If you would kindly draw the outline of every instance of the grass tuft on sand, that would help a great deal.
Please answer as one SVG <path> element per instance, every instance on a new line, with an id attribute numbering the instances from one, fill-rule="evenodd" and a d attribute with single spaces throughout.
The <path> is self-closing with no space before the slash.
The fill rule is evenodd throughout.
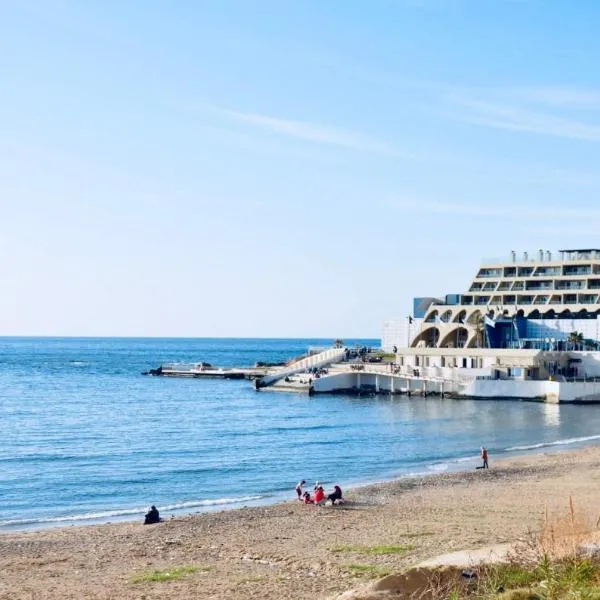
<path id="1" fill-rule="evenodd" d="M 198 565 L 188 565 L 186 566 L 176 567 L 160 570 L 154 570 L 134 575 L 132 579 L 132 583 L 137 584 L 145 582 L 164 582 L 178 580 L 197 572 L 206 572 L 210 570 L 210 567 Z"/>
<path id="2" fill-rule="evenodd" d="M 576 513 L 573 501 L 570 497 L 566 514 L 549 515 L 547 511 L 539 532 L 521 550 L 512 563 L 505 564 L 483 565 L 475 569 L 475 578 L 458 586 L 451 583 L 452 588 L 432 587 L 436 591 L 430 596 L 435 600 L 449 599 L 462 600 L 600 600 L 600 560 L 596 557 L 582 556 L 579 549 L 581 543 L 589 539 L 595 528 L 586 514 Z"/>
<path id="3" fill-rule="evenodd" d="M 392 573 L 392 569 L 389 567 L 379 565 L 363 564 L 349 564 L 342 567 L 346 572 L 354 576 L 359 577 L 377 578 L 384 577 Z"/>

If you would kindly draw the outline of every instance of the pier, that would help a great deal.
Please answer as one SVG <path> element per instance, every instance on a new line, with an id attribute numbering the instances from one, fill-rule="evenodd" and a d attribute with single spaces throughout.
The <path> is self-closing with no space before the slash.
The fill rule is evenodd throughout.
<path id="1" fill-rule="evenodd" d="M 264 377 L 270 370 L 265 367 L 238 367 L 228 368 L 206 367 L 199 365 L 194 364 L 190 365 L 162 365 L 155 369 L 142 373 L 143 375 L 169 377 L 188 378 L 205 378 L 228 379 L 247 379 L 252 380 Z"/>
<path id="2" fill-rule="evenodd" d="M 367 355 L 342 347 L 334 347 L 290 361 L 285 365 L 265 365 L 250 367 L 217 368 L 207 363 L 162 365 L 143 374 L 164 377 L 238 379 L 253 380 L 256 390 L 318 394 L 388 394 L 424 397 L 430 395 L 455 398 L 512 399 L 539 401 L 549 403 L 600 403 L 600 352 L 588 352 L 574 351 L 564 352 L 516 349 L 465 348 L 402 348 L 393 356 L 392 361 L 383 361 L 381 352 Z M 579 366 L 579 377 L 569 378 L 557 373 L 566 372 L 573 363 Z"/>

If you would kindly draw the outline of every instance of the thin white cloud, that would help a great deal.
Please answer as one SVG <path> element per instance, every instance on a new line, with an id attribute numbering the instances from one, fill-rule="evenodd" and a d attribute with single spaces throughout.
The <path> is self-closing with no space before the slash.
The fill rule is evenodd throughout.
<path id="1" fill-rule="evenodd" d="M 502 219 L 529 218 L 538 221 L 562 221 L 567 220 L 574 221 L 583 220 L 589 225 L 590 219 L 600 219 L 600 209 L 578 209 L 561 206 L 554 207 L 546 205 L 537 207 L 505 204 L 497 205 L 491 205 L 484 202 L 478 204 L 432 201 L 415 198 L 402 198 L 398 199 L 391 199 L 387 202 L 391 207 L 415 213 L 434 214 L 451 214 L 459 216 L 467 216 L 477 218 L 498 218 Z"/>
<path id="2" fill-rule="evenodd" d="M 270 132 L 313 143 L 332 145 L 360 151 L 371 152 L 406 158 L 418 158 L 417 156 L 403 151 L 390 144 L 356 132 L 302 121 L 298 121 L 263 115 L 222 109 L 218 109 L 218 112 L 238 122 L 266 130 Z"/>
<path id="3" fill-rule="evenodd" d="M 449 98 L 457 105 L 469 110 L 471 112 L 451 115 L 458 120 L 500 129 L 527 132 L 558 137 L 591 141 L 600 141 L 600 126 L 571 119 L 550 115 L 513 106 L 469 99 L 464 97 L 454 96 Z"/>
<path id="4" fill-rule="evenodd" d="M 600 109 L 600 89 L 592 89 L 556 86 L 550 86 L 548 87 L 515 88 L 507 91 L 524 100 L 544 104 L 555 107 L 569 109 Z"/>

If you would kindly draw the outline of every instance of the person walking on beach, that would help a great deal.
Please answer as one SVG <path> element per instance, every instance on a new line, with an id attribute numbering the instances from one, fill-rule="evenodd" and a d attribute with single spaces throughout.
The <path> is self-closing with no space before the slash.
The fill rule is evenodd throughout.
<path id="1" fill-rule="evenodd" d="M 481 458 L 483 462 L 482 468 L 486 469 L 489 468 L 488 463 L 488 452 L 486 448 L 485 447 L 481 447 Z"/>
<path id="2" fill-rule="evenodd" d="M 301 480 L 297 485 L 295 489 L 297 496 L 298 500 L 302 500 L 303 495 L 303 491 L 302 486 L 307 483 L 306 482 L 305 480 Z"/>

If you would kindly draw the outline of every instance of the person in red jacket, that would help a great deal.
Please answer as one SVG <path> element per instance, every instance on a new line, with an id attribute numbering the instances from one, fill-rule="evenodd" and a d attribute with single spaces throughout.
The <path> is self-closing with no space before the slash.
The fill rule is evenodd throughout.
<path id="1" fill-rule="evenodd" d="M 324 490 L 322 486 L 319 486 L 315 491 L 313 500 L 315 505 L 316 504 L 321 504 L 325 502 L 325 495 Z"/>

